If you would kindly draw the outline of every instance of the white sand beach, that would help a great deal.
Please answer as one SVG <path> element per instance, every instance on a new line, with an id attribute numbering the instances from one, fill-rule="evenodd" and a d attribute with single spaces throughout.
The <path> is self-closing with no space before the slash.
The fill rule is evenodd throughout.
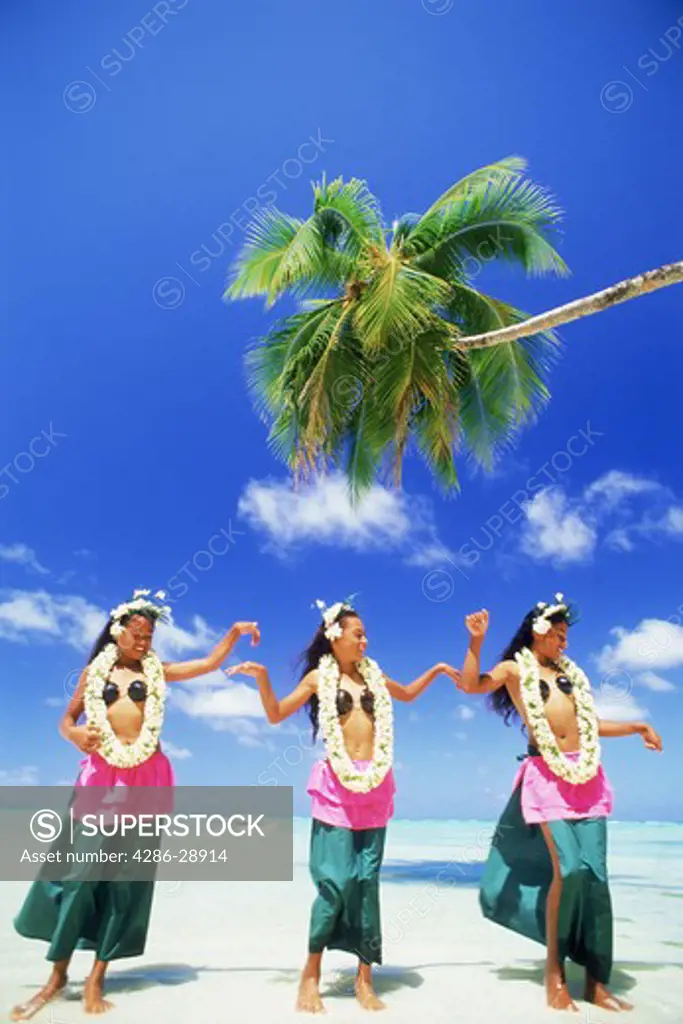
<path id="1" fill-rule="evenodd" d="M 539 1024 L 554 1017 L 544 1006 L 542 947 L 483 920 L 478 907 L 476 883 L 491 826 L 481 822 L 396 821 L 390 824 L 382 896 L 385 965 L 377 970 L 377 988 L 388 1007 L 383 1016 L 387 1021 L 406 1022 L 421 1019 L 439 1022 Z M 116 1006 L 106 1017 L 114 1024 L 131 1024 L 156 1019 L 168 1024 L 215 1024 L 222 1021 L 271 1023 L 300 1018 L 294 1011 L 298 974 L 305 955 L 309 908 L 314 894 L 307 869 L 308 822 L 297 820 L 295 834 L 295 877 L 292 883 L 158 883 L 147 950 L 143 957 L 115 962 L 109 973 L 108 995 Z M 616 964 L 612 987 L 635 1003 L 632 1024 L 680 1024 L 683 1018 L 683 826 L 612 823 L 610 860 L 615 914 Z M 27 889 L 24 883 L 0 884 L 0 1001 L 3 1011 L 32 994 L 47 975 L 44 944 L 16 936 L 11 923 Z M 360 1020 L 363 1014 L 352 994 L 353 962 L 346 954 L 326 954 L 323 993 L 330 1021 Z M 68 995 L 37 1015 L 36 1021 L 67 1024 L 85 1019 L 79 1000 L 81 984 L 91 962 L 90 954 L 76 953 Z M 614 1017 L 580 1003 L 579 1020 L 592 1024 Z M 580 1001 L 581 973 L 569 968 L 570 989 Z"/>

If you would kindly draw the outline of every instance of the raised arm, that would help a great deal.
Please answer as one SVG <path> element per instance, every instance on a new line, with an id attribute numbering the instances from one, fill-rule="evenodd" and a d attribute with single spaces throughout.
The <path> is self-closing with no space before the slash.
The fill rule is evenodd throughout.
<path id="1" fill-rule="evenodd" d="M 470 635 L 470 639 L 460 679 L 459 688 L 465 692 L 483 694 L 493 692 L 504 686 L 513 683 L 518 676 L 518 669 L 515 661 L 502 661 L 491 670 L 485 673 L 481 673 L 481 651 L 489 622 L 488 610 L 484 609 L 466 617 L 465 622 Z"/>
<path id="2" fill-rule="evenodd" d="M 654 728 L 646 723 L 638 722 L 620 722 L 598 719 L 599 737 L 614 738 L 635 735 L 640 735 L 648 749 L 662 751 L 662 742 L 661 738 Z"/>
<path id="3" fill-rule="evenodd" d="M 460 672 L 446 663 L 438 663 L 407 685 L 403 685 L 385 676 L 387 688 L 392 698 L 398 701 L 409 702 L 417 698 L 436 677 L 441 674 L 446 674 L 457 683 L 460 678 Z"/>
<path id="4" fill-rule="evenodd" d="M 252 646 L 256 646 L 260 641 L 260 631 L 257 622 L 237 622 L 230 629 L 224 637 L 206 657 L 182 662 L 164 663 L 164 674 L 167 682 L 181 681 L 191 679 L 218 669 L 231 652 L 238 640 L 243 636 L 248 635 L 252 636 Z"/>
<path id="5" fill-rule="evenodd" d="M 235 675 L 247 675 L 253 677 L 257 683 L 261 699 L 268 721 L 272 724 L 278 724 L 301 708 L 317 691 L 317 670 L 313 670 L 307 674 L 290 694 L 280 700 L 274 694 L 267 669 L 262 664 L 246 661 L 225 670 L 226 676 L 231 677 Z"/>

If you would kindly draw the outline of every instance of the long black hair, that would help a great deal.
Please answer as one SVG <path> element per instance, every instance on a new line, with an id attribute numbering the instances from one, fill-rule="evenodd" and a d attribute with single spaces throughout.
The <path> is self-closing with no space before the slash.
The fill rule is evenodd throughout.
<path id="1" fill-rule="evenodd" d="M 131 619 L 137 616 L 144 618 L 151 623 L 154 628 L 158 619 L 159 618 L 147 609 L 141 609 L 135 610 L 125 615 L 119 620 L 115 620 L 111 616 L 96 641 L 92 650 L 87 664 L 90 664 L 101 652 L 108 644 L 116 642 L 116 638 L 111 634 L 111 627 L 118 621 L 124 628 Z"/>
<path id="2" fill-rule="evenodd" d="M 329 625 L 322 621 L 311 642 L 302 654 L 298 661 L 301 671 L 300 680 L 304 678 L 309 672 L 317 668 L 320 660 L 324 655 L 332 654 L 332 647 L 331 642 L 324 634 Z M 314 693 L 305 705 L 311 722 L 313 741 L 317 738 L 319 727 L 319 697 Z M 353 617 L 358 618 L 358 612 L 345 605 L 333 621 L 342 625 L 345 619 Z"/>
<path id="3" fill-rule="evenodd" d="M 525 647 L 532 648 L 535 635 L 533 631 L 533 622 L 542 610 L 537 605 L 526 614 L 513 638 L 502 653 L 500 661 L 514 660 L 515 655 Z M 489 696 L 489 705 L 493 711 L 503 717 L 505 724 L 510 725 L 512 720 L 521 717 L 511 698 L 507 687 L 501 687 Z M 553 626 L 564 621 L 569 627 L 577 621 L 578 613 L 574 606 L 568 605 L 546 617 Z"/>

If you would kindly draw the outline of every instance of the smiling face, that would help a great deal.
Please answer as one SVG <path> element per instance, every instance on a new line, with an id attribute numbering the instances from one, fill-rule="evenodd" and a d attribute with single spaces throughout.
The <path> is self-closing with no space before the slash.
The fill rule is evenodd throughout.
<path id="1" fill-rule="evenodd" d="M 118 645 L 122 653 L 130 659 L 139 661 L 148 653 L 151 647 L 154 629 L 153 623 L 145 617 L 140 615 L 134 615 L 129 619 L 117 640 Z"/>
<path id="2" fill-rule="evenodd" d="M 541 635 L 535 634 L 533 647 L 535 652 L 542 657 L 557 662 L 564 653 L 568 642 L 568 626 L 566 621 L 560 621 L 552 624 L 550 630 L 545 634 Z"/>
<path id="3" fill-rule="evenodd" d="M 364 658 L 368 642 L 362 619 L 354 615 L 344 617 L 340 623 L 342 630 L 342 636 L 332 642 L 332 649 L 334 655 L 340 663 L 357 662 Z"/>

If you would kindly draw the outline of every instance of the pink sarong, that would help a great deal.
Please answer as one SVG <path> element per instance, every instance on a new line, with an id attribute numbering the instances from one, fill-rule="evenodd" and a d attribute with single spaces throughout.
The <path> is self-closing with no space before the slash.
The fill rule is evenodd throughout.
<path id="1" fill-rule="evenodd" d="M 312 796 L 312 818 L 333 826 L 357 830 L 385 827 L 393 814 L 394 808 L 394 795 L 396 790 L 393 768 L 389 771 L 380 785 L 367 793 L 358 793 L 345 788 L 339 780 L 327 759 L 322 759 L 314 763 L 306 790 Z M 366 760 L 354 760 L 354 765 L 363 771 L 370 763 Z"/>
<path id="2" fill-rule="evenodd" d="M 548 821 L 587 818 L 606 817 L 611 813 L 613 805 L 613 792 L 601 765 L 596 776 L 586 783 L 573 784 L 561 779 L 551 771 L 542 756 L 527 756 L 520 767 L 513 785 L 513 791 L 521 784 L 521 807 L 524 820 L 527 824 L 536 824 Z M 568 753 L 567 757 L 573 760 L 578 759 L 579 753 Z"/>
<path id="3" fill-rule="evenodd" d="M 76 819 L 81 819 L 87 814 L 101 814 L 108 820 L 117 813 L 171 814 L 173 807 L 174 774 L 171 763 L 161 749 L 157 749 L 149 758 L 135 767 L 121 768 L 111 765 L 96 751 L 89 754 L 80 763 L 80 769 L 74 791 L 73 814 Z M 121 798 L 112 800 L 111 787 L 116 787 L 114 791 Z"/>
<path id="4" fill-rule="evenodd" d="M 75 786 L 174 786 L 174 778 L 172 764 L 159 748 L 153 755 L 139 765 L 129 768 L 121 768 L 111 765 L 96 751 L 89 754 L 80 763 L 80 770 Z"/>

